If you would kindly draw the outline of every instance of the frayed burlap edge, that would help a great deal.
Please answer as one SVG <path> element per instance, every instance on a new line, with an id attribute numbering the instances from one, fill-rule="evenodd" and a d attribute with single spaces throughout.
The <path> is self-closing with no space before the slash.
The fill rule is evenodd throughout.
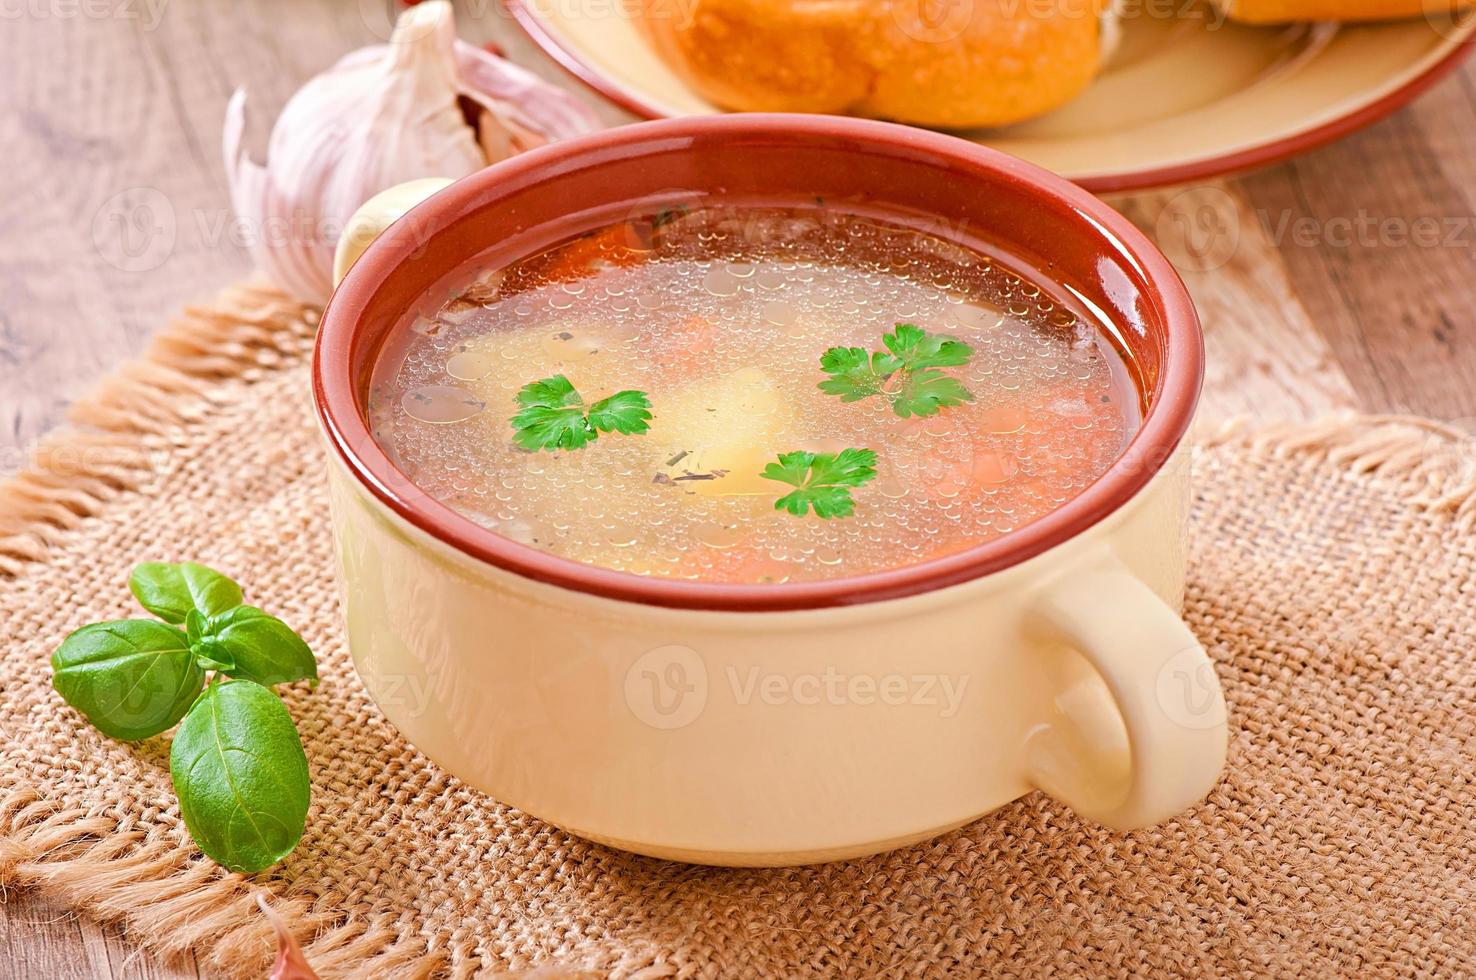
<path id="1" fill-rule="evenodd" d="M 188 308 L 158 336 L 146 355 L 126 365 L 70 410 L 67 425 L 43 440 L 24 469 L 0 484 L 0 582 L 20 575 L 118 496 L 143 487 L 153 471 L 149 454 L 167 448 L 178 434 L 273 370 L 300 363 L 311 351 L 318 315 L 262 283 L 250 282 L 226 288 L 210 306 Z M 133 942 L 167 957 L 193 952 L 203 967 L 235 974 L 244 963 L 268 963 L 274 939 L 271 924 L 256 910 L 252 879 L 227 872 L 168 843 L 154 842 L 128 818 L 60 807 L 32 787 L 0 787 L 0 887 L 27 888 L 125 929 Z M 1476 522 L 1476 456 L 1464 432 L 1417 416 L 1348 416 L 1256 427 L 1244 419 L 1231 422 L 1197 440 L 1202 447 L 1232 446 L 1387 480 L 1411 506 L 1447 515 L 1464 529 Z M 277 900 L 273 906 L 290 923 L 311 963 L 326 974 L 431 976 L 450 966 L 449 952 L 430 949 L 429 939 L 389 915 L 353 920 L 300 899 Z M 654 966 L 647 976 L 669 976 L 671 966 Z M 577 975 L 543 969 L 541 978 Z"/>
<path id="2" fill-rule="evenodd" d="M 1198 447 L 1209 448 L 1238 445 L 1251 452 L 1265 453 L 1282 458 L 1301 458 L 1310 463 L 1325 462 L 1350 473 L 1374 477 L 1396 484 L 1396 493 L 1411 506 L 1451 518 L 1461 530 L 1469 530 L 1476 521 L 1476 446 L 1470 434 L 1453 425 L 1412 415 L 1361 415 L 1348 413 L 1316 420 L 1254 425 L 1245 418 L 1232 419 L 1210 435 L 1197 440 Z"/>
<path id="3" fill-rule="evenodd" d="M 125 365 L 69 411 L 66 425 L 40 442 L 25 468 L 0 484 L 0 583 L 20 575 L 65 541 L 68 534 L 119 496 L 144 487 L 155 471 L 150 455 L 168 451 L 178 434 L 270 372 L 301 363 L 311 352 L 319 315 L 260 282 L 229 286 L 209 306 L 189 307 L 160 333 L 144 356 Z M 255 905 L 255 889 L 250 878 L 227 872 L 170 843 L 153 841 L 127 818 L 59 806 L 30 786 L 0 786 L 0 888 L 32 888 L 58 903 L 123 927 L 134 942 L 168 958 L 192 952 L 207 971 L 237 975 L 245 964 L 269 965 L 274 943 L 272 927 Z M 428 940 L 387 915 L 354 920 L 316 910 L 305 900 L 272 898 L 275 910 L 290 922 L 310 961 L 326 974 L 429 976 L 449 963 L 449 955 L 428 949 Z"/>

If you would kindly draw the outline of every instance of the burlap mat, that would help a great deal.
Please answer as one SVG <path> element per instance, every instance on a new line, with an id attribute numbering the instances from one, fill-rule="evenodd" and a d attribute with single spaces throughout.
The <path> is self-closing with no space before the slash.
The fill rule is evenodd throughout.
<path id="1" fill-rule="evenodd" d="M 589 845 L 467 789 L 419 756 L 384 722 L 351 671 L 340 636 L 319 445 L 310 421 L 307 369 L 312 320 L 268 290 L 241 287 L 173 325 L 147 361 L 126 368 L 74 414 L 78 427 L 46 444 L 33 468 L 0 490 L 0 618 L 4 631 L 0 829 L 0 885 L 39 888 L 63 903 L 125 924 L 135 939 L 164 952 L 193 948 L 211 975 L 262 975 L 273 943 L 251 896 L 264 889 L 288 916 L 324 976 L 462 975 L 551 965 L 623 976 L 1041 975 L 1455 975 L 1476 972 L 1476 586 L 1471 455 L 1445 432 L 1405 421 L 1360 420 L 1212 438 L 1199 449 L 1189 621 L 1213 653 L 1229 698 L 1233 736 L 1228 775 L 1203 806 L 1162 828 L 1121 837 L 1086 825 L 1038 793 L 943 839 L 878 858 L 806 869 L 737 871 L 671 865 Z M 72 626 L 132 614 L 124 579 L 136 560 L 189 558 L 223 568 L 247 584 L 248 597 L 299 626 L 320 656 L 324 684 L 287 694 L 313 766 L 314 804 L 304 842 L 280 868 L 251 880 L 224 873 L 191 847 L 168 785 L 166 736 L 131 747 L 98 735 L 51 691 L 48 653 Z"/>

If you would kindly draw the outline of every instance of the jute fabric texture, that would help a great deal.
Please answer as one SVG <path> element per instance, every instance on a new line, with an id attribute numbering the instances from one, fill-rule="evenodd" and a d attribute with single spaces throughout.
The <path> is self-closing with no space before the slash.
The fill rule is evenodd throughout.
<path id="1" fill-rule="evenodd" d="M 1036 793 L 939 840 L 873 859 L 798 869 L 737 871 L 666 864 L 590 845 L 459 784 L 398 738 L 360 686 L 342 645 L 321 452 L 307 397 L 313 318 L 269 289 L 246 284 L 179 318 L 145 359 L 118 372 L 0 493 L 0 732 L 0 886 L 41 889 L 59 902 L 123 924 L 135 940 L 164 952 L 192 949 L 211 976 L 262 976 L 272 951 L 271 931 L 253 900 L 260 891 L 287 917 L 323 977 L 469 976 L 507 971 L 630 977 L 1043 976 L 1455 976 L 1476 973 L 1476 565 L 1474 456 L 1459 435 L 1416 420 L 1355 418 L 1200 438 L 1187 618 L 1212 654 L 1229 699 L 1232 736 L 1228 774 L 1202 806 L 1159 828 L 1121 836 L 1088 825 Z M 168 783 L 168 735 L 129 746 L 91 730 L 51 689 L 48 655 L 68 630 L 90 621 L 136 615 L 124 584 L 131 565 L 145 559 L 204 561 L 240 579 L 250 600 L 299 627 L 319 655 L 323 684 L 284 690 L 307 744 L 315 797 L 304 842 L 280 867 L 251 879 L 223 872 L 191 846 Z"/>

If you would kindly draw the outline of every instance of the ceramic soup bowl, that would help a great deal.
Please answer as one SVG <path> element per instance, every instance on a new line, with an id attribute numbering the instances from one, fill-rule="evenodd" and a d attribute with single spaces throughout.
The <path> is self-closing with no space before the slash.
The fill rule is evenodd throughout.
<path id="1" fill-rule="evenodd" d="M 1151 826 L 1197 803 L 1219 778 L 1226 748 L 1225 704 L 1210 660 L 1178 615 L 1184 589 L 1188 430 L 1202 382 L 1202 335 L 1190 298 L 1169 263 L 1131 224 L 1085 192 L 1038 168 L 963 140 L 878 122 L 826 117 L 735 115 L 626 126 L 532 151 L 451 184 L 434 180 L 388 191 L 358 214 L 340 250 L 346 273 L 322 319 L 313 372 L 315 402 L 326 440 L 348 642 L 359 674 L 388 719 L 429 759 L 493 797 L 576 834 L 634 852 L 691 862 L 771 866 L 848 858 L 909 844 L 957 827 L 1037 789 L 1112 829 Z M 504 264 L 663 201 L 733 201 L 777 196 L 868 201 L 933 221 L 930 230 L 964 244 L 982 242 L 1068 292 L 1116 330 L 1140 370 L 1148 404 L 1143 425 L 1120 460 L 1084 492 L 1044 518 L 965 552 L 884 572 L 818 582 L 741 586 L 649 578 L 587 566 L 499 537 L 417 490 L 372 440 L 365 413 L 371 369 L 386 338 L 420 310 L 438 307 L 456 270 Z"/>

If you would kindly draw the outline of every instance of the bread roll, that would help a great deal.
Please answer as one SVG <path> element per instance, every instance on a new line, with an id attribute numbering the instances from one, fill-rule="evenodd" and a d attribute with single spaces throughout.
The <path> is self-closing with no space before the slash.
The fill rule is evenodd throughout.
<path id="1" fill-rule="evenodd" d="M 1216 0 L 1230 20 L 1250 24 L 1276 24 L 1299 21 L 1372 21 L 1400 19 L 1452 12 L 1467 5 L 1463 0 Z"/>
<path id="2" fill-rule="evenodd" d="M 1102 57 L 1101 21 L 1109 0 L 636 0 L 639 24 L 656 51 L 703 97 L 724 108 L 746 111 L 792 111 L 856 114 L 943 128 L 998 126 L 1037 116 L 1073 98 L 1094 78 Z"/>

